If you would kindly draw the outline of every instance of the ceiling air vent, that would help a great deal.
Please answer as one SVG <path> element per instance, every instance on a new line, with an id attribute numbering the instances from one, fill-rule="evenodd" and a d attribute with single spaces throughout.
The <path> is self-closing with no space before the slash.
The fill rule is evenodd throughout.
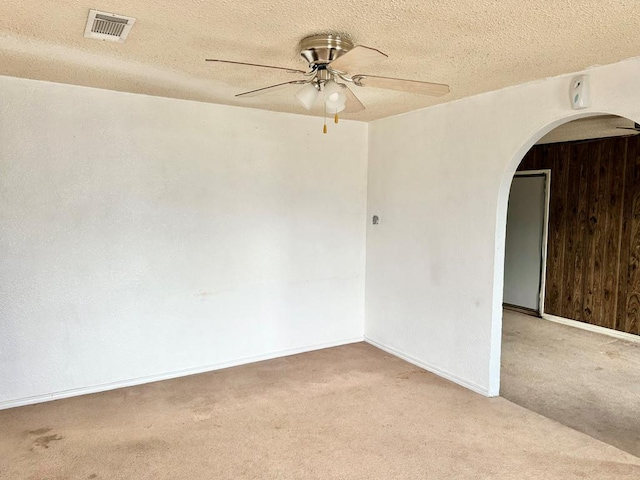
<path id="1" fill-rule="evenodd" d="M 90 10 L 84 35 L 87 38 L 123 43 L 127 37 L 135 21 L 135 18 L 98 11 L 94 10 Z"/>

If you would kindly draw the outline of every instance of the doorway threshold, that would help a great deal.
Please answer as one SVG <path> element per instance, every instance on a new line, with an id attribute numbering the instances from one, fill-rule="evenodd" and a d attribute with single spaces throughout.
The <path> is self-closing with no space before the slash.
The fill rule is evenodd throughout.
<path id="1" fill-rule="evenodd" d="M 506 303 L 503 303 L 503 308 L 507 310 L 509 310 L 528 315 L 533 316 L 540 318 L 542 318 L 540 314 L 537 310 L 531 309 L 524 307 L 519 306 Z"/>

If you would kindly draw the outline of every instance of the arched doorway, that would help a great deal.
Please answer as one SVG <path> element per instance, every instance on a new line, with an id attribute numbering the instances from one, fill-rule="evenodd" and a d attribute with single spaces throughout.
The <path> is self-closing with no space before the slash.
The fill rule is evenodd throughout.
<path id="1" fill-rule="evenodd" d="M 507 303 L 502 325 L 501 394 L 506 398 L 527 408 L 634 454 L 640 456 L 640 385 L 640 340 L 636 304 L 640 294 L 640 277 L 635 272 L 638 261 L 634 253 L 639 248 L 640 178 L 637 161 L 640 156 L 640 139 L 632 121 L 614 123 L 610 134 L 606 130 L 589 132 L 586 123 L 611 122 L 617 117 L 603 116 L 570 122 L 554 131 L 565 130 L 567 136 L 544 132 L 525 154 L 511 180 L 506 216 L 503 305 Z M 524 175 L 533 175 L 543 170 L 551 173 L 548 246 L 541 237 L 535 245 L 540 245 L 540 305 L 531 304 L 532 293 L 517 296 L 518 290 L 535 288 L 532 282 L 513 285 L 526 275 L 513 275 L 513 270 L 529 264 L 509 256 L 526 255 L 526 250 L 513 248 L 513 243 L 524 235 L 536 235 L 543 230 L 530 227 L 538 218 L 530 213 L 541 207 L 539 190 L 533 190 L 522 181 Z M 584 136 L 571 137 L 568 126 L 583 125 Z M 533 203 L 535 208 L 526 210 L 527 200 Z M 544 268 L 544 256 L 548 256 L 548 268 Z"/>

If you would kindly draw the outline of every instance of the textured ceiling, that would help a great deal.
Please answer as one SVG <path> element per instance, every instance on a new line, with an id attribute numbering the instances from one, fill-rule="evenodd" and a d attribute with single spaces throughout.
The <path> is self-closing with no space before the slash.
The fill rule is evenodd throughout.
<path id="1" fill-rule="evenodd" d="M 600 138 L 637 135 L 639 132 L 629 129 L 634 128 L 634 122 L 625 118 L 609 115 L 604 115 L 585 118 L 566 123 L 556 128 L 540 139 L 536 144 L 544 144 Z"/>
<path id="2" fill-rule="evenodd" d="M 302 37 L 317 33 L 348 33 L 355 43 L 378 48 L 390 57 L 366 73 L 450 84 L 451 94 L 437 98 L 376 89 L 353 87 L 367 109 L 344 117 L 368 121 L 491 90 L 640 55 L 640 3 L 636 0 L 540 0 L 532 3 L 521 0 L 425 0 L 412 2 L 399 0 L 317 0 L 311 1 L 165 0 L 55 0 L 1 0 L 0 5 L 0 74 L 140 93 L 289 112 L 306 113 L 292 96 L 296 89 L 248 99 L 235 99 L 233 94 L 297 78 L 286 72 L 204 63 L 206 57 L 306 68 L 295 47 Z M 89 8 L 138 18 L 125 44 L 84 39 L 83 34 Z"/>

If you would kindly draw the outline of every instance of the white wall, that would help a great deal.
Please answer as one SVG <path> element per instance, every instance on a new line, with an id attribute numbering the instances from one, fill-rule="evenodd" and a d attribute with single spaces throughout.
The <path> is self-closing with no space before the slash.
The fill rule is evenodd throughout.
<path id="1" fill-rule="evenodd" d="M 593 107 L 579 113 L 570 109 L 568 91 L 571 76 L 554 78 L 493 92 L 371 123 L 369 130 L 369 177 L 368 214 L 380 216 L 380 224 L 375 226 L 368 222 L 365 334 L 369 341 L 483 394 L 496 395 L 499 390 L 499 374 L 505 222 L 509 189 L 513 174 L 521 159 L 536 140 L 559 124 L 583 115 L 598 113 L 617 114 L 640 122 L 640 60 L 631 60 L 590 70 Z"/>
<path id="2" fill-rule="evenodd" d="M 640 62 L 636 59 L 590 70 L 593 107 L 580 113 L 568 109 L 569 75 L 502 90 L 371 123 L 367 142 L 367 125 L 344 121 L 325 136 L 318 134 L 319 119 L 0 77 L 0 408 L 208 369 L 360 339 L 364 330 L 369 341 L 483 394 L 498 394 L 505 222 L 510 181 L 521 158 L 536 140 L 559 124 L 586 114 L 609 113 L 640 121 Z M 367 156 L 369 160 L 366 295 L 366 329 L 363 325 L 364 226 Z M 370 225 L 373 214 L 381 216 L 380 225 Z"/>
<path id="3" fill-rule="evenodd" d="M 0 77 L 0 408 L 130 384 L 362 339 L 363 331 L 367 142 L 367 124 L 344 121 L 322 136 L 322 119 Z"/>

